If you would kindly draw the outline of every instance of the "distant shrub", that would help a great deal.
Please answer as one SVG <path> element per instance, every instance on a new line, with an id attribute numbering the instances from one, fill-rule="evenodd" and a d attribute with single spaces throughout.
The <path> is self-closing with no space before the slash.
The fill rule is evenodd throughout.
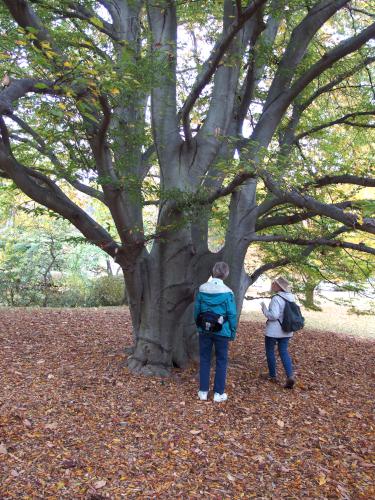
<path id="1" fill-rule="evenodd" d="M 125 291 L 125 287 L 123 278 L 118 276 L 104 276 L 91 280 L 86 301 L 86 306 L 90 307 L 109 306 L 119 306 L 124 304 Z"/>
<path id="2" fill-rule="evenodd" d="M 50 307 L 66 307 L 70 308 L 79 307 L 85 307 L 87 302 L 89 286 L 89 281 L 73 275 L 54 282 L 56 285 L 49 295 L 47 305 Z"/>
<path id="3" fill-rule="evenodd" d="M 61 308 L 65 307 L 69 308 L 84 307 L 119 306 L 127 303 L 126 300 L 124 280 L 122 276 L 103 276 L 96 278 L 87 278 L 77 275 L 61 276 L 54 280 L 46 286 L 39 282 L 31 283 L 24 282 L 18 279 L 13 281 L 0 279 L 0 306 L 4 305 L 17 307 L 22 306 L 56 307 Z"/>

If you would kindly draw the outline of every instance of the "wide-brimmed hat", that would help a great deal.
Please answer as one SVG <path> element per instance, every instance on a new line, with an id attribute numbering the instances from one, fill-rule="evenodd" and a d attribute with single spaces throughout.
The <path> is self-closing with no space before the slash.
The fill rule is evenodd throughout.
<path id="1" fill-rule="evenodd" d="M 278 284 L 283 291 L 287 292 L 291 292 L 291 286 L 288 280 L 283 277 L 280 276 L 273 281 Z"/>

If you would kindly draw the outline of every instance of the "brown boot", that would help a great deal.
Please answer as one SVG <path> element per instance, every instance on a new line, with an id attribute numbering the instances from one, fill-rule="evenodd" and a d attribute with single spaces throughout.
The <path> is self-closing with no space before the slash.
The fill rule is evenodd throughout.
<path id="1" fill-rule="evenodd" d="M 266 380 L 271 382 L 273 383 L 277 383 L 277 379 L 276 377 L 272 377 L 267 373 L 262 373 L 258 376 L 263 380 Z"/>
<path id="2" fill-rule="evenodd" d="M 294 386 L 295 382 L 295 378 L 293 377 L 288 377 L 284 386 L 285 389 L 292 389 Z"/>

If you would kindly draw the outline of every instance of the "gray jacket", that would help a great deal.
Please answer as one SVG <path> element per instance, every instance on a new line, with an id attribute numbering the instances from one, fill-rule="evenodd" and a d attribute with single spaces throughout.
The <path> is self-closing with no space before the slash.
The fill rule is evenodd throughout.
<path id="1" fill-rule="evenodd" d="M 280 297 L 284 297 L 287 301 L 295 301 L 294 295 L 291 293 L 281 291 L 277 293 L 279 294 L 273 296 L 270 302 L 269 307 L 263 307 L 262 310 L 267 319 L 265 333 L 265 335 L 270 337 L 277 338 L 284 338 L 293 336 L 293 332 L 284 332 L 281 327 L 280 322 L 282 322 L 285 305 L 285 301 Z"/>

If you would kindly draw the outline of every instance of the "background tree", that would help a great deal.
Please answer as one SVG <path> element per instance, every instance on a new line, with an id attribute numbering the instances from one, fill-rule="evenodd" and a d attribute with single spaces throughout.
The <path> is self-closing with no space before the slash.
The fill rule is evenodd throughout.
<path id="1" fill-rule="evenodd" d="M 122 276 L 114 276 L 112 269 L 108 271 L 108 263 L 102 251 L 82 240 L 78 232 L 66 221 L 45 214 L 33 203 L 25 201 L 25 196 L 12 196 L 13 205 L 6 207 L 10 197 L 0 193 L 0 203 L 3 209 L 0 218 L 1 225 L 0 234 L 0 305 L 17 306 L 69 307 L 88 306 L 119 305 L 124 304 L 124 284 Z"/>
<path id="2" fill-rule="evenodd" d="M 243 265 L 248 246 L 257 243 L 279 242 L 306 247 L 332 246 L 374 254 L 375 249 L 361 239 L 359 244 L 350 239 L 353 232 L 375 234 L 372 205 L 345 197 L 340 185 L 375 186 L 368 164 L 352 164 L 350 153 L 356 161 L 354 146 L 349 152 L 335 151 L 333 135 L 326 131 L 335 127 L 336 134 L 346 127 L 371 131 L 374 108 L 374 92 L 370 67 L 373 60 L 370 41 L 375 37 L 375 25 L 368 1 L 327 0 L 302 2 L 291 0 L 217 1 L 127 0 L 1 0 L 3 85 L 0 95 L 0 171 L 32 199 L 68 219 L 86 238 L 116 259 L 123 269 L 132 315 L 135 349 L 128 362 L 131 369 L 147 374 L 167 374 L 172 365 L 185 366 L 195 347 L 195 330 L 192 322 L 191 305 L 197 285 L 209 277 L 211 265 L 218 259 L 229 261 L 231 272 L 228 284 L 235 290 L 239 311 L 247 288 L 265 271 L 286 265 L 278 260 L 266 262 L 248 276 Z M 116 231 L 103 227 L 66 194 L 67 184 L 101 201 L 110 211 Z M 224 246 L 215 253 L 208 250 L 208 220 L 222 198 L 227 200 L 227 222 Z M 145 205 L 157 207 L 154 230 L 144 230 Z M 319 151 L 327 133 L 331 142 L 330 156 Z M 304 220 L 314 221 L 312 228 L 301 225 Z M 362 147 L 370 148 L 368 136 Z"/>

